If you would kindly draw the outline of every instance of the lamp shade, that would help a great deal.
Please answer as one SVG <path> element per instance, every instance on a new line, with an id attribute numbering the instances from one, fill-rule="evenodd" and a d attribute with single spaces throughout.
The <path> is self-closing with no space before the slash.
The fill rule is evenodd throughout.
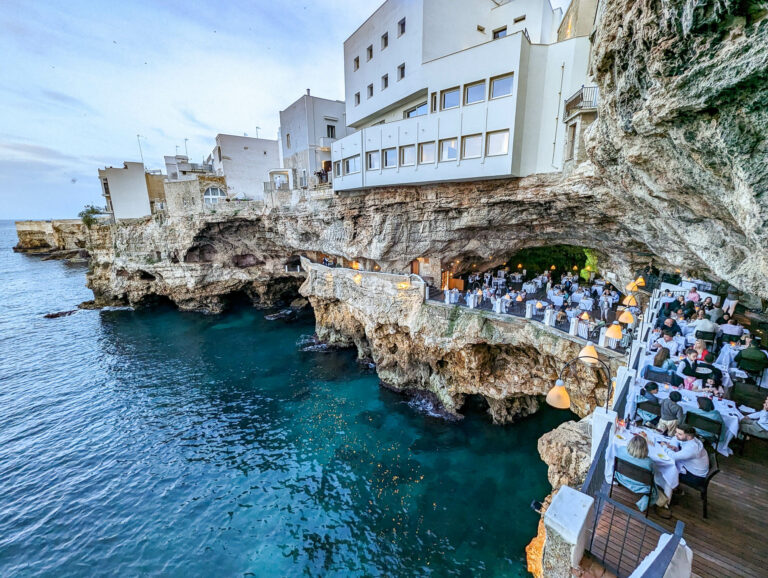
<path id="1" fill-rule="evenodd" d="M 634 322 L 634 317 L 628 310 L 624 310 L 621 314 L 618 319 L 619 323 L 630 324 Z"/>
<path id="2" fill-rule="evenodd" d="M 633 295 L 628 295 L 623 299 L 622 303 L 627 306 L 630 307 L 637 307 L 638 303 L 636 297 Z"/>
<path id="3" fill-rule="evenodd" d="M 550 268 L 551 270 L 555 270 L 556 268 L 555 264 L 554 266 L 553 264 Z"/>
<path id="4" fill-rule="evenodd" d="M 588 313 L 585 311 L 580 317 L 580 319 L 585 321 L 589 321 L 590 318 Z"/>
<path id="5" fill-rule="evenodd" d="M 543 308 L 543 304 L 539 301 L 537 301 L 536 306 L 537 309 L 541 309 Z"/>
<path id="6" fill-rule="evenodd" d="M 591 271 L 591 269 L 592 271 L 591 266 L 587 265 L 586 268 L 587 271 Z"/>
<path id="7" fill-rule="evenodd" d="M 619 324 L 615 322 L 608 328 L 605 335 L 609 338 L 620 340 L 623 336 L 621 328 Z"/>
<path id="8" fill-rule="evenodd" d="M 595 365 L 598 361 L 598 355 L 595 347 L 591 344 L 587 344 L 579 353 L 578 359 L 587 365 Z"/>
<path id="9" fill-rule="evenodd" d="M 573 268 L 574 271 L 577 271 L 578 270 L 578 266 L 574 265 Z"/>
<path id="10" fill-rule="evenodd" d="M 639 287 L 644 287 L 646 283 L 645 282 L 644 278 L 641 276 L 640 276 L 635 280 L 635 284 Z"/>
<path id="11" fill-rule="evenodd" d="M 570 409 L 570 398 L 562 380 L 558 379 L 555 385 L 551 388 L 546 397 L 546 402 L 551 406 L 560 409 Z"/>
<path id="12" fill-rule="evenodd" d="M 522 295 L 518 295 L 516 298 L 517 303 L 518 302 L 522 302 L 523 300 L 523 299 Z"/>
<path id="13" fill-rule="evenodd" d="M 518 269 L 522 269 L 523 265 L 522 264 L 518 264 L 517 267 Z"/>
<path id="14" fill-rule="evenodd" d="M 634 281 L 633 281 L 626 285 L 626 290 L 629 292 L 634 292 L 638 290 L 638 286 L 636 282 Z"/>

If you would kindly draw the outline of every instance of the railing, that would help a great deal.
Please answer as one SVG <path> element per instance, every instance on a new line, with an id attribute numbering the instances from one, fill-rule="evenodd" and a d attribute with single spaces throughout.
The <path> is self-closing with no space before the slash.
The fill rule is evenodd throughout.
<path id="1" fill-rule="evenodd" d="M 264 192 L 266 192 L 289 191 L 290 187 L 288 183 L 281 182 L 277 184 L 273 182 L 264 182 Z"/>
<path id="2" fill-rule="evenodd" d="M 580 110 L 593 109 L 597 108 L 598 92 L 598 88 L 595 86 L 582 87 L 573 95 L 565 100 L 565 118 L 569 118 L 571 115 Z"/>
<path id="3" fill-rule="evenodd" d="M 641 578 L 656 578 L 664 576 L 683 537 L 684 523 L 680 521 L 677 521 L 674 533 L 662 550 L 659 554 L 642 575 Z"/>

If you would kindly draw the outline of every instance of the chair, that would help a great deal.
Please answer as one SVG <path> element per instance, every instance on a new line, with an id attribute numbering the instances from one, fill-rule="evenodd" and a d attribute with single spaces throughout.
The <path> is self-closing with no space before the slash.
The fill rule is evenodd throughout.
<path id="1" fill-rule="evenodd" d="M 674 385 L 672 375 L 665 371 L 651 365 L 648 365 L 645 370 L 643 378 L 649 381 L 653 381 L 659 383 L 666 383 Z"/>
<path id="2" fill-rule="evenodd" d="M 640 493 L 633 492 L 627 488 L 628 491 L 640 496 L 647 495 L 651 501 L 654 479 L 653 472 L 617 457 L 614 458 L 613 481 L 620 483 L 616 478 L 617 473 L 648 487 L 648 492 Z M 645 511 L 645 516 L 648 517 L 648 513 L 650 509 L 651 504 L 649 503 Z M 608 496 L 612 498 L 613 482 Z"/>
<path id="3" fill-rule="evenodd" d="M 768 357 L 765 361 L 740 358 L 737 363 L 737 367 L 751 376 L 755 378 L 758 389 L 762 380 L 763 374 L 768 363 Z"/>
<path id="4" fill-rule="evenodd" d="M 695 338 L 703 341 L 706 343 L 710 343 L 714 345 L 716 338 L 716 332 L 711 332 L 699 331 L 697 330 L 694 335 Z"/>
<path id="5" fill-rule="evenodd" d="M 636 410 L 642 410 L 654 415 L 660 417 L 661 412 L 660 405 L 653 403 L 649 401 L 643 401 L 636 404 Z"/>
<path id="6" fill-rule="evenodd" d="M 705 519 L 708 517 L 707 512 L 708 512 L 707 493 L 709 484 L 712 478 L 720 471 L 718 466 L 716 453 L 708 453 L 709 461 L 709 471 L 704 481 L 701 485 L 691 485 L 681 480 L 679 484 L 685 485 L 699 492 L 701 496 L 703 507 L 703 518 Z"/>
<path id="7" fill-rule="evenodd" d="M 706 417 L 693 412 L 687 412 L 684 416 L 684 424 L 689 425 L 697 429 L 697 434 L 704 440 L 711 441 L 713 436 L 715 441 L 715 451 L 717 451 L 722 431 L 723 423 Z M 702 434 L 700 432 L 707 432 Z"/>

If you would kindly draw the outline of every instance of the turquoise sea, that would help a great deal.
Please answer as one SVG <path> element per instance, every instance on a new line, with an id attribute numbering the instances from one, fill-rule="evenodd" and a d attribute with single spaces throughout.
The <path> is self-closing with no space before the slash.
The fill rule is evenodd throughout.
<path id="1" fill-rule="evenodd" d="M 296 343 L 314 331 L 311 315 L 294 323 L 265 321 L 263 311 L 243 307 L 215 317 L 166 309 L 80 312 L 60 319 L 44 319 L 46 313 L 72 309 L 91 295 L 84 285 L 86 268 L 12 253 L 16 238 L 12 222 L 0 224 L 0 576 L 486 576 L 525 576 L 524 547 L 536 532 L 538 517 L 528 505 L 549 493 L 546 468 L 536 452 L 537 437 L 573 415 L 548 409 L 516 426 L 494 427 L 481 409 L 471 410 L 461 423 L 447 423 L 427 414 L 416 404 L 379 387 L 376 375 L 358 365 L 351 352 L 302 352 Z"/>

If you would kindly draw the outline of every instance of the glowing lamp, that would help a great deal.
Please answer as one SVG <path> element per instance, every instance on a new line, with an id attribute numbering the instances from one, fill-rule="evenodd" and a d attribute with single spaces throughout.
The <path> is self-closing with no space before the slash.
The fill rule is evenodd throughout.
<path id="1" fill-rule="evenodd" d="M 580 317 L 580 319 L 585 321 L 589 321 L 590 318 L 588 313 L 585 311 Z"/>
<path id="2" fill-rule="evenodd" d="M 541 309 L 543 308 L 543 304 L 539 301 L 537 301 L 536 306 L 537 309 Z"/>
<path id="3" fill-rule="evenodd" d="M 623 336 L 620 324 L 615 322 L 607 329 L 605 336 L 609 338 L 614 339 L 620 340 Z"/>
<path id="4" fill-rule="evenodd" d="M 553 265 L 549 268 L 554 271 L 555 269 L 556 271 L 556 266 L 554 265 Z"/>
<path id="5" fill-rule="evenodd" d="M 587 344 L 579 353 L 578 357 L 584 364 L 589 365 L 595 365 L 599 360 L 597 352 L 595 347 L 591 344 Z"/>
<path id="6" fill-rule="evenodd" d="M 638 303 L 636 297 L 633 295 L 628 295 L 623 299 L 622 303 L 627 306 L 630 307 L 637 307 Z"/>
<path id="7" fill-rule="evenodd" d="M 592 270 L 590 265 L 587 265 L 586 268 L 587 271 L 591 271 Z"/>
<path id="8" fill-rule="evenodd" d="M 522 295 L 518 295 L 516 298 L 517 303 L 518 302 L 522 302 L 523 300 L 523 299 Z"/>
<path id="9" fill-rule="evenodd" d="M 517 267 L 518 269 L 522 269 L 523 265 L 522 264 L 518 264 Z"/>
<path id="10" fill-rule="evenodd" d="M 362 277 L 363 276 L 359 273 L 353 277 L 353 281 L 358 285 L 361 285 Z"/>
<path id="11" fill-rule="evenodd" d="M 574 271 L 578 271 L 578 266 L 574 265 L 573 268 Z"/>
<path id="12" fill-rule="evenodd" d="M 351 265 L 352 269 L 357 270 L 359 270 L 360 266 L 360 265 L 357 261 L 353 261 Z"/>
<path id="13" fill-rule="evenodd" d="M 618 319 L 619 323 L 630 324 L 634 322 L 634 317 L 628 310 L 624 310 L 621 314 Z"/>
<path id="14" fill-rule="evenodd" d="M 634 292 L 638 290 L 638 286 L 636 282 L 634 281 L 633 281 L 626 285 L 626 290 L 629 292 Z"/>
<path id="15" fill-rule="evenodd" d="M 564 382 L 558 378 L 555 385 L 548 393 L 546 397 L 546 401 L 549 405 L 558 409 L 570 409 L 570 398 L 568 393 L 564 386 Z"/>
<path id="16" fill-rule="evenodd" d="M 645 282 L 644 278 L 641 276 L 639 276 L 635 281 L 636 285 L 640 287 L 644 287 L 646 283 Z"/>

